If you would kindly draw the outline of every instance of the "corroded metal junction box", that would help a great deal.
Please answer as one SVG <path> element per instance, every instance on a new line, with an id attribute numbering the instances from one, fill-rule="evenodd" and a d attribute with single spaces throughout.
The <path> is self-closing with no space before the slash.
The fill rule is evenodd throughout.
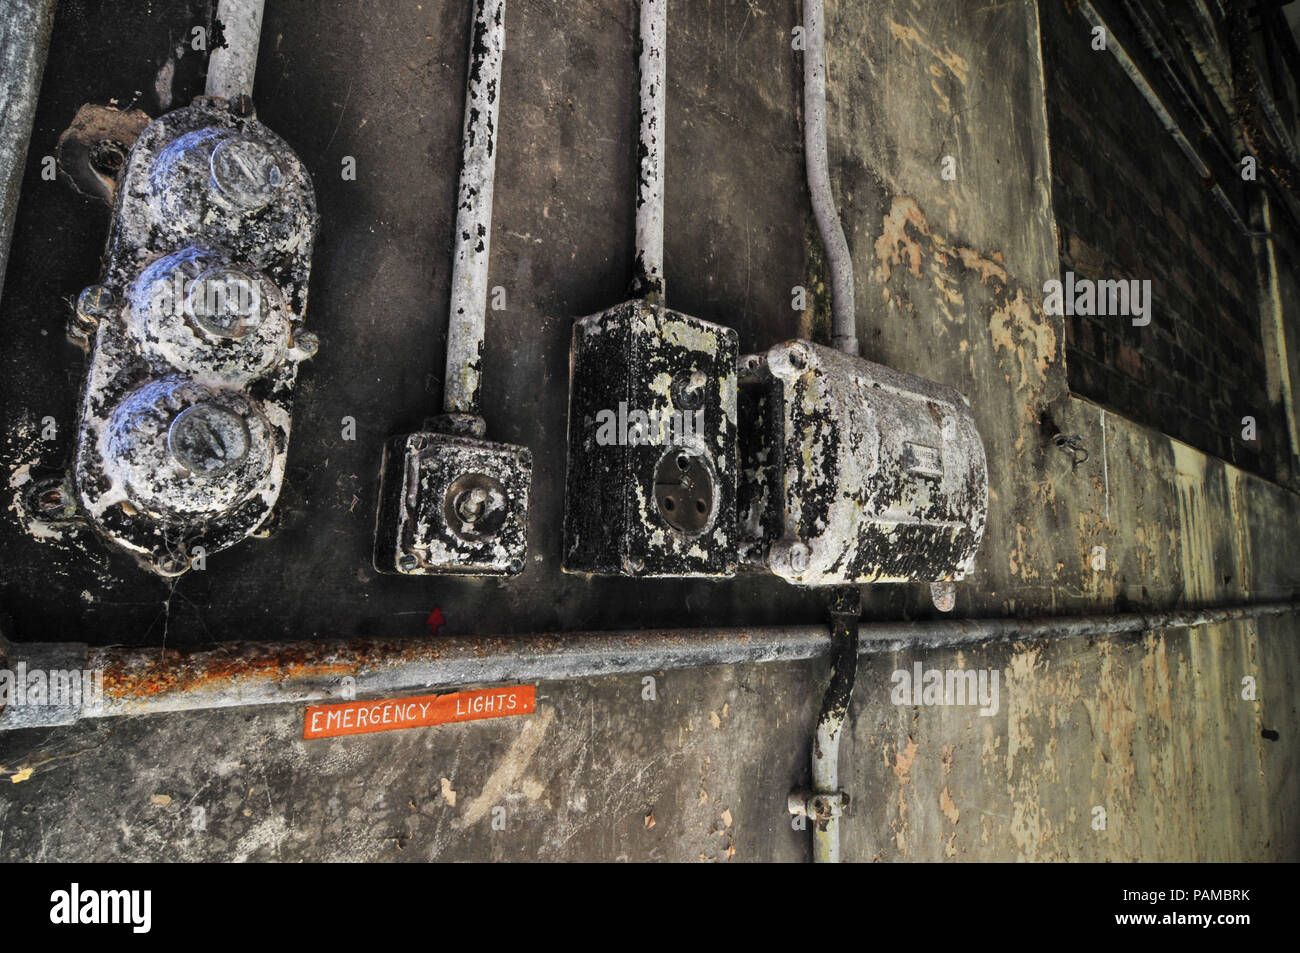
<path id="1" fill-rule="evenodd" d="M 163 576 L 188 570 L 198 548 L 209 554 L 234 544 L 264 525 L 276 502 L 283 480 L 298 362 L 316 352 L 317 340 L 302 327 L 317 216 L 311 178 L 286 143 L 250 115 L 236 115 L 224 100 L 203 99 L 151 122 L 133 146 L 117 189 L 102 282 L 82 292 L 71 334 L 89 349 L 73 480 L 54 492 L 67 494 L 66 509 Z"/>
<path id="2" fill-rule="evenodd" d="M 471 575 L 514 575 L 524 570 L 527 550 L 528 493 L 531 484 L 532 456 L 527 448 L 432 431 L 392 437 L 385 446 L 373 563 L 378 571 L 406 575 L 462 574 Z"/>
<path id="3" fill-rule="evenodd" d="M 736 363 L 739 343 L 735 331 L 644 301 L 630 301 L 576 322 L 572 344 L 563 561 L 565 571 L 652 577 L 720 577 L 734 575 L 736 560 L 735 514 L 737 447 Z"/>
<path id="4" fill-rule="evenodd" d="M 792 341 L 740 360 L 741 473 L 738 504 L 741 559 L 748 568 L 768 570 L 796 585 L 819 586 L 880 582 L 959 580 L 969 571 L 983 534 L 988 506 L 988 479 L 983 445 L 965 398 L 954 389 L 804 341 Z"/>

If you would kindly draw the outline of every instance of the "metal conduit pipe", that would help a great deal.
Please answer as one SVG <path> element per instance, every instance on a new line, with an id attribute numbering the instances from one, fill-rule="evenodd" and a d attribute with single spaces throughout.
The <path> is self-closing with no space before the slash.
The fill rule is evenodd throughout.
<path id="1" fill-rule="evenodd" d="M 60 720 L 39 723 L 66 723 L 85 718 L 274 704 L 340 701 L 343 697 L 343 678 L 352 677 L 357 695 L 521 681 L 549 681 L 727 665 L 810 660 L 831 655 L 836 643 L 825 625 L 698 629 L 609 631 L 401 640 L 339 640 L 304 642 L 231 642 L 190 650 L 125 647 L 90 648 L 79 643 L 10 643 L 4 667 L 102 671 L 103 704 L 47 714 Z M 1154 630 L 1185 628 L 1299 612 L 1300 601 L 1254 604 L 1108 616 L 1074 616 L 865 623 L 859 626 L 858 655 L 869 655 L 908 650 L 1053 638 L 1096 637 Z M 10 706 L 0 713 L 0 729 L 28 726 L 43 706 Z"/>
<path id="2" fill-rule="evenodd" d="M 839 821 L 848 803 L 847 795 L 840 789 L 838 772 L 839 744 L 856 680 L 857 659 L 859 648 L 860 591 L 855 587 L 837 591 L 832 597 L 831 610 L 832 673 L 821 707 L 815 731 L 811 758 L 813 791 L 800 812 L 809 816 L 812 824 L 814 862 L 838 864 L 840 857 Z"/>
<path id="3" fill-rule="evenodd" d="M 54 0 L 6 0 L 0 7 L 0 291 L 2 291 L 13 228 L 41 82 L 48 50 L 54 15 Z"/>
<path id="4" fill-rule="evenodd" d="M 832 190 L 828 164 L 826 89 L 827 78 L 823 0 L 804 0 L 804 119 L 806 172 L 812 206 L 828 261 L 832 298 L 832 346 L 856 357 L 860 352 L 856 331 L 856 311 L 853 263 Z M 802 797 L 797 792 L 791 796 L 790 810 L 811 817 L 815 861 L 839 862 L 838 819 L 848 798 L 838 788 L 839 737 L 855 684 L 860 593 L 856 587 L 834 591 L 830 601 L 834 667 L 819 715 L 812 744 L 811 763 L 813 791 Z"/>
<path id="5" fill-rule="evenodd" d="M 265 0 L 219 0 L 215 18 L 221 28 L 222 45 L 213 48 L 209 57 L 205 89 L 206 95 L 232 100 L 242 96 L 252 97 L 257 64 Z"/>
<path id="6" fill-rule="evenodd" d="M 475 0 L 470 36 L 464 120 L 462 165 L 460 170 L 454 243 L 444 385 L 444 414 L 481 418 L 480 390 L 486 313 L 500 87 L 505 41 L 505 0 Z M 475 429 L 483 431 L 481 423 Z"/>
<path id="7" fill-rule="evenodd" d="M 853 264 L 842 225 L 837 212 L 828 169 L 826 96 L 827 75 L 825 53 L 823 0 L 804 0 L 804 120 L 806 169 L 811 201 L 828 262 L 832 295 L 832 343 L 835 348 L 853 355 L 860 353 L 856 330 L 855 297 Z"/>
<path id="8" fill-rule="evenodd" d="M 662 304 L 666 295 L 663 263 L 665 206 L 664 189 L 666 93 L 666 36 L 667 0 L 641 0 L 638 37 L 640 78 L 638 160 L 635 237 L 634 294 Z"/>

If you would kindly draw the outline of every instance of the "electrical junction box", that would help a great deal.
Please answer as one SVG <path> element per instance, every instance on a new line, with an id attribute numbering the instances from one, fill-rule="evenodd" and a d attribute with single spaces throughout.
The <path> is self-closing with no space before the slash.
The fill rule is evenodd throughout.
<path id="1" fill-rule="evenodd" d="M 406 575 L 462 574 L 475 575 L 515 575 L 526 566 L 528 498 L 533 460 L 528 448 L 491 442 L 472 437 L 430 431 L 391 438 L 385 445 L 373 565 L 378 571 Z"/>
<path id="2" fill-rule="evenodd" d="M 794 585 L 825 586 L 876 582 L 955 581 L 970 571 L 984 531 L 988 505 L 987 467 L 983 445 L 965 398 L 953 388 L 909 375 L 806 341 L 791 341 L 740 361 L 741 477 L 737 495 L 741 558 L 747 568 L 769 570 Z"/>
<path id="3" fill-rule="evenodd" d="M 36 512 L 56 512 L 89 522 L 100 535 L 131 553 L 160 575 L 176 575 L 189 568 L 195 553 L 220 551 L 259 529 L 273 511 L 283 480 L 298 362 L 316 353 L 317 340 L 302 327 L 317 216 L 311 178 L 287 144 L 250 115 L 236 115 L 224 100 L 202 98 L 149 124 L 132 147 L 117 188 L 101 283 L 82 292 L 71 332 L 90 352 L 72 481 L 38 490 L 46 496 Z"/>
<path id="4" fill-rule="evenodd" d="M 735 331 L 644 301 L 634 300 L 575 322 L 571 354 L 563 565 L 567 572 L 652 577 L 724 577 L 734 575 L 737 555 L 735 520 L 737 448 L 736 363 L 739 343 Z"/>

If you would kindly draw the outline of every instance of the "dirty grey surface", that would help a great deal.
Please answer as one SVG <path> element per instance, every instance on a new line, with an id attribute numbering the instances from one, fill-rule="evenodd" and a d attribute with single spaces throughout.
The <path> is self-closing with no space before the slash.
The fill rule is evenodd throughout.
<path id="1" fill-rule="evenodd" d="M 557 573 L 570 319 L 624 299 L 631 268 L 634 109 L 633 4 L 603 0 L 568 6 L 513 0 L 502 108 L 493 281 L 507 286 L 511 308 L 488 321 L 487 422 L 495 439 L 530 445 L 537 464 L 531 534 L 543 559 L 512 583 L 380 581 L 366 571 L 379 443 L 436 409 L 463 77 L 464 5 L 438 1 L 368 10 L 273 2 L 267 13 L 258 94 L 261 115 L 314 170 L 324 226 L 316 252 L 309 320 L 323 338 L 320 356 L 300 382 L 282 535 L 260 549 L 252 542 L 177 589 L 166 626 L 170 640 L 420 632 L 434 603 L 456 631 L 820 620 L 820 605 L 775 582 L 587 581 Z M 958 614 L 1027 614 L 1287 598 L 1300 588 L 1300 498 L 1068 394 L 1061 320 L 1043 314 L 1037 288 L 1058 269 L 1034 3 L 962 5 L 843 0 L 827 10 L 831 167 L 859 280 L 859 332 L 867 358 L 968 392 L 989 457 L 989 520 L 973 574 L 958 586 Z M 806 860 L 809 845 L 784 812 L 788 790 L 807 781 L 808 743 L 826 674 L 824 663 L 784 663 L 662 674 L 651 702 L 636 676 L 541 686 L 534 716 L 304 743 L 298 706 L 107 721 L 0 736 L 0 858 Z M 1296 620 L 1283 619 L 1121 639 L 904 652 L 863 664 L 842 749 L 841 775 L 853 801 L 842 831 L 848 859 L 1299 859 Z M 790 287 L 805 283 L 815 303 L 797 318 L 804 333 L 825 333 L 828 301 L 802 178 L 794 5 L 772 0 L 707 0 L 669 18 L 668 305 L 737 329 L 744 354 L 791 335 Z M 15 436 L 72 407 L 80 365 L 56 337 L 65 298 L 87 283 L 104 229 L 79 201 L 27 182 L 2 318 L 9 335 L 0 392 L 11 466 Z M 4 529 L 0 595 L 6 631 L 23 638 L 159 642 L 166 587 L 142 588 L 113 563 L 89 569 Z M 922 667 L 1000 672 L 998 711 L 893 703 L 892 674 Z M 69 2 L 50 57 L 69 86 L 46 93 L 32 154 L 48 149 L 86 96 L 61 38 L 87 35 Z M 895 617 L 929 602 L 923 587 L 870 587 L 867 616 Z M 1092 457 L 1078 471 L 1050 444 L 1050 423 L 1080 434 Z M 147 86 L 174 37 L 141 57 Z M 357 417 L 357 442 L 338 440 L 341 416 Z M 357 182 L 336 178 L 343 155 L 357 157 Z M 945 153 L 959 159 L 955 183 L 937 174 Z M 1258 679 L 1258 698 L 1242 698 L 1242 678 Z"/>

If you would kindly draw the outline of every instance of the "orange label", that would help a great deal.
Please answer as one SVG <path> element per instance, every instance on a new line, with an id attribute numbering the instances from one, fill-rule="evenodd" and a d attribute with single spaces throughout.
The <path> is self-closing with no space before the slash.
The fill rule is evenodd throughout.
<path id="1" fill-rule="evenodd" d="M 535 686 L 512 686 L 508 687 L 393 699 L 346 703 L 309 707 L 306 712 L 303 739 L 311 739 L 376 732 L 533 713 L 535 700 Z"/>

